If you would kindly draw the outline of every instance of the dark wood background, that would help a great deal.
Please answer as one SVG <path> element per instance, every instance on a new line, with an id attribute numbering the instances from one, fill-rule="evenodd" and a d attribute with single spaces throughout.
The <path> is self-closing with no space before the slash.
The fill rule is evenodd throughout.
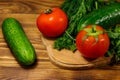
<path id="1" fill-rule="evenodd" d="M 120 80 L 120 67 L 119 65 L 111 66 L 107 66 L 85 70 L 79 70 L 81 69 L 75 70 L 70 70 L 61 68 L 51 63 L 47 54 L 47 53 L 46 49 L 41 40 L 40 32 L 39 31 L 36 26 L 36 19 L 42 10 L 49 8 L 61 6 L 59 5 L 62 4 L 64 0 L 0 0 L 0 26 L 2 22 L 6 17 L 13 17 L 17 19 L 21 22 L 26 33 L 28 37 L 32 43 L 35 48 L 37 56 L 38 61 L 36 65 L 34 67 L 26 68 L 23 67 L 19 65 L 13 56 L 10 50 L 5 41 L 2 33 L 1 26 L 0 27 L 0 80 Z"/>

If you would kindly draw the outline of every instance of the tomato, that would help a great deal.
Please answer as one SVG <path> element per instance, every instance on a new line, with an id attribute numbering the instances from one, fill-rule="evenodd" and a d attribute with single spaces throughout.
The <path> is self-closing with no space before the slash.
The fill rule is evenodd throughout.
<path id="1" fill-rule="evenodd" d="M 65 12 L 61 9 L 57 7 L 56 8 L 50 9 L 48 9 L 40 14 L 37 19 L 37 25 L 39 29 L 42 34 L 48 37 L 57 37 L 64 33 L 65 29 L 66 30 L 68 23 L 68 18 Z"/>
<path id="2" fill-rule="evenodd" d="M 76 38 L 76 46 L 78 50 L 79 50 L 82 55 L 83 56 L 87 58 L 93 59 L 104 56 L 104 55 L 107 51 L 109 47 L 110 43 L 109 37 L 108 36 L 104 29 L 100 26 L 96 25 L 89 25 L 84 28 L 86 29 L 81 30 L 78 34 Z"/>

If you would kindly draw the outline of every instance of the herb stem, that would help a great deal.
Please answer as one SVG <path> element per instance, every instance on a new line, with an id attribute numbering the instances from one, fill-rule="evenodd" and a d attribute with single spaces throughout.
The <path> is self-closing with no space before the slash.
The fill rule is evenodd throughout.
<path id="1" fill-rule="evenodd" d="M 99 2 L 95 1 L 95 8 L 98 9 L 98 3 Z"/>
<path id="2" fill-rule="evenodd" d="M 68 32 L 69 31 L 65 31 L 65 32 L 69 37 L 70 38 L 74 41 L 75 41 L 77 40 L 73 38 Z"/>

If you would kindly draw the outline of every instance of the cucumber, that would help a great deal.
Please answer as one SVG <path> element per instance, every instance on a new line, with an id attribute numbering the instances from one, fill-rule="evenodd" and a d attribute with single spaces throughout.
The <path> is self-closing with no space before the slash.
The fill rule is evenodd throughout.
<path id="1" fill-rule="evenodd" d="M 35 63 L 36 57 L 35 49 L 34 48 L 29 40 L 25 34 L 25 33 L 19 21 L 18 21 L 14 18 L 7 18 L 3 21 L 2 26 L 2 31 L 5 39 L 12 52 L 16 59 L 21 65 L 26 65 L 24 66 L 31 65 L 34 63 Z"/>
<path id="2" fill-rule="evenodd" d="M 108 5 L 103 7 L 103 8 L 98 9 L 92 12 L 85 16 L 78 22 L 77 33 L 81 30 L 83 30 L 81 29 L 88 25 L 92 24 L 96 24 L 101 26 L 106 29 L 108 29 L 110 27 L 114 26 L 116 24 L 120 23 L 120 3 L 115 3 Z"/>

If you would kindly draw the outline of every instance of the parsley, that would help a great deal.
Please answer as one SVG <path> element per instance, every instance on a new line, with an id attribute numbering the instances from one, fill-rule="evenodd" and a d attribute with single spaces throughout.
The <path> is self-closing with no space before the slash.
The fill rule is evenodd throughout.
<path id="1" fill-rule="evenodd" d="M 110 64 L 112 65 L 120 63 L 120 25 L 117 25 L 107 30 L 108 31 L 108 35 L 110 39 L 110 46 L 108 51 L 106 55 L 111 56 L 112 56 L 112 58 Z"/>
<path id="2" fill-rule="evenodd" d="M 79 22 L 82 17 L 96 9 L 97 9 L 103 6 L 104 4 L 105 6 L 105 3 L 99 2 L 97 1 L 99 0 L 65 0 L 65 1 L 61 6 L 61 8 L 65 11 L 68 16 L 69 20 L 69 24 L 67 29 L 64 34 L 55 40 L 54 44 L 54 48 L 59 49 L 57 50 L 65 49 L 63 48 L 68 49 L 74 51 L 76 50 L 75 40 L 77 33 L 77 26 Z"/>

